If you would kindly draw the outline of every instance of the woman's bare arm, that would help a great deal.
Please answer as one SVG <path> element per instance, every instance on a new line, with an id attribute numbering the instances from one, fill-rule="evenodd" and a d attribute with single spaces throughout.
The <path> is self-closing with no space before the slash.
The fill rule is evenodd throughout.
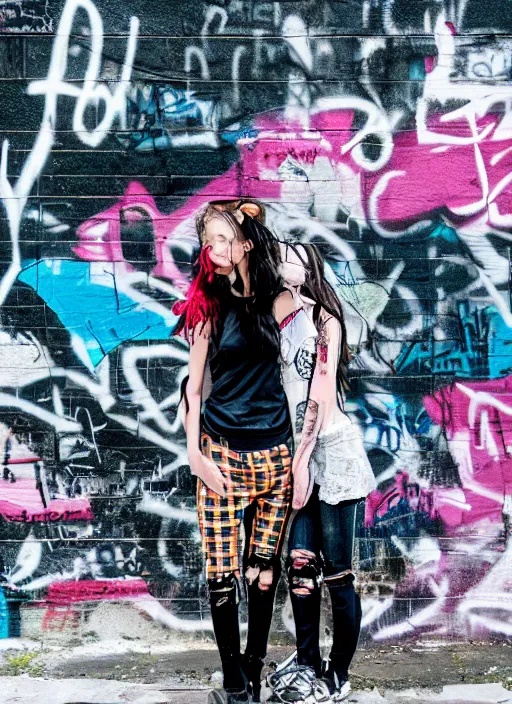
<path id="1" fill-rule="evenodd" d="M 311 493 L 314 478 L 310 476 L 309 463 L 320 431 L 329 425 L 337 405 L 337 369 L 341 337 L 341 330 L 338 321 L 332 317 L 324 314 L 319 325 L 317 344 L 317 357 L 310 390 L 304 421 L 301 439 L 294 455 L 292 468 L 294 479 L 293 508 L 298 509 L 305 505 Z"/>
<path id="2" fill-rule="evenodd" d="M 217 494 L 225 496 L 226 480 L 217 466 L 213 461 L 202 454 L 200 446 L 202 393 L 210 336 L 210 329 L 207 325 L 201 330 L 196 330 L 193 337 L 193 341 L 191 345 L 189 363 L 189 378 L 185 390 L 188 407 L 185 416 L 184 424 L 187 438 L 187 450 L 191 472 L 198 477 Z"/>
<path id="3" fill-rule="evenodd" d="M 208 352 L 210 333 L 209 327 L 205 326 L 202 330 L 196 329 L 193 336 L 193 341 L 190 348 L 189 367 L 189 375 L 185 390 L 188 407 L 185 417 L 185 427 L 187 439 L 187 450 L 189 457 L 193 456 L 196 452 L 200 452 L 200 421 L 203 385 Z"/>

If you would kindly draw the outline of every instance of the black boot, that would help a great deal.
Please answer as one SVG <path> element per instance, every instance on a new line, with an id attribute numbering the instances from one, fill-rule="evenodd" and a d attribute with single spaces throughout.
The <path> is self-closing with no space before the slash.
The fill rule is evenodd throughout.
<path id="1" fill-rule="evenodd" d="M 228 575 L 216 580 L 209 580 L 210 604 L 215 637 L 222 664 L 224 689 L 228 692 L 238 693 L 246 690 L 246 680 L 241 667 L 239 620 L 238 615 L 238 584 L 235 575 Z"/>
<path id="2" fill-rule="evenodd" d="M 247 586 L 248 612 L 248 628 L 246 649 L 243 658 L 243 669 L 249 683 L 249 689 L 255 702 L 260 702 L 261 680 L 261 674 L 267 651 L 268 639 L 272 620 L 275 595 L 280 575 L 280 564 L 278 558 L 273 558 L 266 560 L 254 555 L 249 559 L 249 567 L 257 566 L 262 570 L 272 567 L 273 573 L 272 583 L 267 591 L 259 588 L 258 578 L 251 584 Z"/>
<path id="3" fill-rule="evenodd" d="M 246 652 L 242 657 L 242 668 L 247 680 L 247 687 L 248 691 L 251 695 L 254 702 L 260 702 L 261 688 L 261 674 L 264 664 L 263 659 L 257 657 L 249 654 Z"/>

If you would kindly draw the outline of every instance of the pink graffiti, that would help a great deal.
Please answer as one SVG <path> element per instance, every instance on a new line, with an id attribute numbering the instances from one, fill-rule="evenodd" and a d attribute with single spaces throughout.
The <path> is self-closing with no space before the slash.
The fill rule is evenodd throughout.
<path id="1" fill-rule="evenodd" d="M 282 113 L 270 113 L 259 117 L 255 126 L 261 132 L 257 138 L 245 140 L 240 144 L 241 156 L 240 163 L 202 189 L 174 214 L 177 220 L 189 217 L 206 201 L 215 198 L 234 198 L 248 196 L 274 201 L 282 199 L 283 178 L 278 170 L 290 157 L 300 165 L 311 166 L 318 157 L 327 158 L 335 170 L 342 164 L 348 166 L 355 175 L 362 175 L 361 206 L 368 220 L 391 228 L 414 223 L 420 218 L 439 210 L 449 211 L 455 222 L 484 216 L 489 220 L 488 205 L 493 203 L 498 214 L 512 213 L 512 191 L 509 180 L 512 141 L 494 138 L 500 116 L 488 115 L 476 120 L 476 131 L 480 135 L 488 128 L 488 133 L 475 144 L 433 146 L 419 143 L 416 129 L 401 131 L 393 137 L 393 150 L 390 158 L 384 167 L 375 172 L 362 168 L 354 158 L 353 148 L 345 152 L 344 148 L 355 135 L 353 110 L 328 110 L 312 115 L 307 135 L 300 125 L 284 121 Z M 467 121 L 444 123 L 441 114 L 428 119 L 429 131 L 444 135 L 472 138 L 473 134 Z M 290 131 L 304 135 L 290 139 Z M 471 211 L 466 215 L 460 213 L 461 208 Z M 343 182 L 343 171 L 336 175 Z M 288 138 L 284 139 L 279 134 L 285 132 Z M 485 199 L 486 193 L 493 197 Z"/>
<path id="2" fill-rule="evenodd" d="M 365 527 L 374 526 L 378 519 L 384 518 L 401 503 L 407 506 L 408 512 L 412 513 L 417 512 L 425 514 L 433 521 L 440 520 L 447 531 L 455 529 L 463 523 L 463 517 L 470 509 L 463 490 L 457 487 L 448 487 L 434 486 L 426 488 L 411 480 L 407 472 L 397 472 L 394 484 L 385 491 L 375 490 L 367 498 L 365 505 Z"/>
<path id="3" fill-rule="evenodd" d="M 512 191 L 509 176 L 512 154 L 503 154 L 512 147 L 512 140 L 493 141 L 493 136 L 499 121 L 497 116 L 487 115 L 476 122 L 476 130 L 479 135 L 488 127 L 493 126 L 489 134 L 476 145 L 472 144 L 429 145 L 419 144 L 416 130 L 400 132 L 395 138 L 393 153 L 385 169 L 386 181 L 381 172 L 365 174 L 365 180 L 370 196 L 365 204 L 368 218 L 375 218 L 385 226 L 413 224 L 420 217 L 441 209 L 449 211 L 449 215 L 455 222 L 470 221 L 483 216 L 486 223 L 498 227 L 502 224 L 499 217 L 512 213 Z M 453 134 L 471 139 L 472 131 L 466 121 L 443 123 L 440 115 L 429 120 L 429 130 L 440 135 Z M 371 208 L 371 196 L 378 192 L 375 210 Z M 489 213 L 488 208 L 492 204 L 497 217 Z"/>
<path id="4" fill-rule="evenodd" d="M 500 523 L 505 495 L 512 495 L 512 376 L 501 379 L 482 381 L 460 381 L 439 390 L 424 399 L 425 408 L 433 421 L 444 428 L 447 434 L 451 454 L 457 464 L 467 508 L 460 515 L 452 516 L 452 522 L 458 517 L 461 525 L 473 523 L 484 518 Z"/>
<path id="5" fill-rule="evenodd" d="M 34 478 L 17 478 L 14 483 L 3 480 L 0 481 L 0 515 L 6 520 L 12 522 L 35 523 L 47 523 L 61 521 L 90 521 L 94 519 L 90 503 L 86 498 L 73 498 L 53 499 L 49 501 L 47 507 L 44 506 Z"/>
<path id="6" fill-rule="evenodd" d="M 114 261 L 121 273 L 134 271 L 123 255 L 121 240 L 121 220 L 132 222 L 149 217 L 153 226 L 156 262 L 153 274 L 171 280 L 179 290 L 187 290 L 188 282 L 174 262 L 169 244 L 172 239 L 207 201 L 251 197 L 272 201 L 283 201 L 285 179 L 279 171 L 288 158 L 300 165 L 311 167 L 319 156 L 328 160 L 342 189 L 347 167 L 360 181 L 360 210 L 368 222 L 395 233 L 439 211 L 445 211 L 456 225 L 477 219 L 495 227 L 508 227 L 512 211 L 512 177 L 509 173 L 512 156 L 512 140 L 496 135 L 502 116 L 491 114 L 476 118 L 473 126 L 466 119 L 443 121 L 443 114 L 430 116 L 427 122 L 429 132 L 439 134 L 439 145 L 420 143 L 417 129 L 403 130 L 387 137 L 393 141 L 389 159 L 381 169 L 373 170 L 368 159 L 361 167 L 360 143 L 346 148 L 357 133 L 354 109 L 326 109 L 310 116 L 308 129 L 286 118 L 282 112 L 267 113 L 256 118 L 255 127 L 259 136 L 239 141 L 240 160 L 226 172 L 195 193 L 185 204 L 170 214 L 159 212 L 154 199 L 140 183 L 132 182 L 117 203 L 81 224 L 77 230 L 79 242 L 72 250 L 85 261 Z M 468 138 L 467 144 L 444 144 L 443 139 L 452 136 Z"/>
<path id="7" fill-rule="evenodd" d="M 150 598 L 147 585 L 141 578 L 121 579 L 106 580 L 84 580 L 64 582 L 57 582 L 49 586 L 46 598 L 43 604 L 46 607 L 42 624 L 42 630 L 49 631 L 60 631 L 78 628 L 81 612 L 79 608 L 75 608 L 73 604 L 110 600 L 120 600 L 131 601 L 143 598 Z"/>
<path id="8" fill-rule="evenodd" d="M 122 274 L 134 271 L 134 267 L 126 261 L 122 251 L 121 236 L 121 220 L 131 223 L 146 219 L 151 221 L 154 233 L 155 254 L 157 263 L 152 272 L 152 275 L 170 279 L 177 288 L 186 290 L 189 282 L 176 265 L 169 247 L 169 239 L 173 230 L 178 223 L 176 214 L 167 215 L 159 211 L 153 198 L 142 184 L 133 181 L 128 186 L 124 194 L 113 206 L 82 223 L 77 230 L 79 244 L 73 247 L 74 254 L 87 261 L 115 262 L 118 273 Z"/>
<path id="9" fill-rule="evenodd" d="M 87 580 L 56 582 L 49 586 L 45 602 L 54 605 L 66 605 L 79 602 L 113 599 L 130 599 L 149 596 L 148 587 L 145 581 L 140 578 L 97 580 Z"/>
<path id="10" fill-rule="evenodd" d="M 420 144 L 416 129 L 404 130 L 392 136 L 393 146 L 390 157 L 381 169 L 372 171 L 368 162 L 362 168 L 360 155 L 355 159 L 354 147 L 346 148 L 357 132 L 354 125 L 355 110 L 332 109 L 319 112 L 311 116 L 307 135 L 300 125 L 285 119 L 281 112 L 269 113 L 258 117 L 254 125 L 260 136 L 240 141 L 240 161 L 188 199 L 185 204 L 170 214 L 159 212 L 154 199 L 140 183 L 132 182 L 117 203 L 81 224 L 76 231 L 80 242 L 72 250 L 84 260 L 115 262 L 121 273 L 133 271 L 133 267 L 123 256 L 121 241 L 121 220 L 134 222 L 149 217 L 153 226 L 157 264 L 152 273 L 170 280 L 181 290 L 187 290 L 188 282 L 174 262 L 169 244 L 173 236 L 208 200 L 253 197 L 269 201 L 280 201 L 283 197 L 284 179 L 279 170 L 288 158 L 305 167 L 312 166 L 318 157 L 328 159 L 342 187 L 346 171 L 339 170 L 343 165 L 360 178 L 360 208 L 368 220 L 394 232 L 440 210 L 447 212 L 455 223 L 481 218 L 497 228 L 505 223 L 504 218 L 512 212 L 512 179 L 509 175 L 512 152 L 512 139 L 499 139 L 495 136 L 500 116 L 488 114 L 476 120 L 473 130 L 466 120 L 443 122 L 443 115 L 432 115 L 427 122 L 429 131 L 440 135 L 440 145 Z M 468 138 L 468 144 L 442 144 L 446 135 Z"/>
<path id="11" fill-rule="evenodd" d="M 22 471 L 27 469 L 30 476 L 21 476 L 17 472 L 16 481 L 0 480 L 0 515 L 7 521 L 18 523 L 52 523 L 58 521 L 90 521 L 94 518 L 89 500 L 85 498 L 73 498 L 51 499 L 45 507 L 33 473 L 30 467 L 31 460 L 25 458 L 9 459 L 8 464 L 20 466 Z"/>
<path id="12" fill-rule="evenodd" d="M 410 482 L 409 474 L 405 472 L 397 472 L 394 485 L 385 491 L 374 490 L 368 497 L 365 504 L 365 523 L 366 527 L 374 525 L 376 518 L 382 518 L 387 514 L 402 501 L 406 502 L 411 512 L 418 511 L 426 513 L 434 520 L 436 516 L 434 497 L 434 493 L 432 489 L 426 489 L 413 482 Z"/>
<path id="13" fill-rule="evenodd" d="M 489 219 L 487 208 L 492 202 L 498 214 L 512 213 L 512 191 L 509 179 L 512 139 L 498 139 L 496 132 L 502 116 L 490 114 L 475 120 L 476 137 L 467 120 L 445 122 L 442 115 L 430 116 L 427 124 L 430 131 L 439 134 L 439 145 L 420 144 L 417 129 L 403 130 L 393 136 L 393 148 L 391 156 L 384 167 L 376 171 L 361 167 L 354 157 L 354 149 L 344 149 L 355 133 L 354 121 L 355 113 L 351 110 L 331 110 L 312 115 L 308 134 L 301 138 L 282 140 L 277 133 L 285 128 L 278 113 L 261 116 L 256 126 L 263 131 L 262 136 L 243 145 L 241 189 L 250 190 L 253 196 L 277 198 L 280 194 L 278 170 L 288 156 L 300 163 L 312 164 L 317 157 L 327 157 L 335 170 L 341 164 L 347 165 L 354 174 L 362 174 L 361 205 L 368 221 L 375 221 L 386 227 L 402 227 L 440 209 L 445 209 L 458 221 L 484 216 Z M 475 144 L 443 144 L 443 137 L 454 135 L 472 140 Z M 305 133 L 298 124 L 288 123 L 285 130 Z M 261 180 L 261 175 L 276 181 Z"/>

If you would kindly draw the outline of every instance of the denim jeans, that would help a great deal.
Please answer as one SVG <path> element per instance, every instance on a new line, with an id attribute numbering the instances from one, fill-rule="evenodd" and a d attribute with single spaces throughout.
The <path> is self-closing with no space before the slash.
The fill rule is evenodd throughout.
<path id="1" fill-rule="evenodd" d="M 288 554 L 297 549 L 307 550 L 315 554 L 316 562 L 320 564 L 330 594 L 333 616 L 333 641 L 330 657 L 330 666 L 341 680 L 348 680 L 348 669 L 356 648 L 360 630 L 361 613 L 360 600 L 354 589 L 352 570 L 352 557 L 357 515 L 357 507 L 361 499 L 350 500 L 331 505 L 319 500 L 316 486 L 308 504 L 297 513 L 291 527 L 288 545 Z M 320 590 L 316 588 L 306 595 L 295 593 L 291 584 L 290 591 L 296 628 L 298 662 L 302 665 L 310 665 L 320 676 L 321 662 L 319 640 L 320 606 Z"/>

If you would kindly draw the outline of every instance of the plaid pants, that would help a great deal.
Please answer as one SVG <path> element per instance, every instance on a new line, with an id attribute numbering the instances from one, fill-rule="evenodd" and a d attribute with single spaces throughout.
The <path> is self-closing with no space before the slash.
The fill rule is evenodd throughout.
<path id="1" fill-rule="evenodd" d="M 225 445 L 214 443 L 207 434 L 202 434 L 202 453 L 214 461 L 228 481 L 225 498 L 210 490 L 200 479 L 197 484 L 197 503 L 204 555 L 208 579 L 218 578 L 230 573 L 240 574 L 239 557 L 242 548 L 241 529 L 244 511 L 252 502 L 256 500 L 256 514 L 250 541 L 250 552 L 270 558 L 278 552 L 285 526 L 291 499 L 291 458 L 289 449 L 285 444 L 265 450 L 249 452 L 234 452 Z"/>

